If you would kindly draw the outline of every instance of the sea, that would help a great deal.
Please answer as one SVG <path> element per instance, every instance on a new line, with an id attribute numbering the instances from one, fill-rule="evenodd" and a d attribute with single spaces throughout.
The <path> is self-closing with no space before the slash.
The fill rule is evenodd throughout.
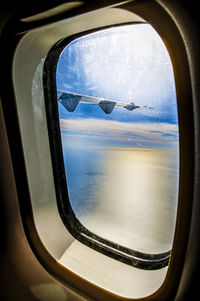
<path id="1" fill-rule="evenodd" d="M 179 177 L 179 156 L 178 151 L 174 149 L 114 147 L 103 146 L 101 147 L 71 147 L 63 149 L 68 191 L 70 202 L 76 216 L 83 225 L 92 232 L 106 239 L 121 245 L 138 251 L 155 254 L 168 251 L 172 248 L 176 220 L 178 199 Z"/>

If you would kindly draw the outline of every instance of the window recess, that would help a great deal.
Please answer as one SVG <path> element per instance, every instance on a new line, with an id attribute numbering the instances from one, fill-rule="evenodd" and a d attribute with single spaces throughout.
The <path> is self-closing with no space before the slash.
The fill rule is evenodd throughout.
<path id="1" fill-rule="evenodd" d="M 173 241 L 176 218 L 179 182 L 179 130 L 175 84 L 172 65 L 168 52 L 162 40 L 151 26 L 145 23 L 138 23 L 111 27 L 84 33 L 61 40 L 51 49 L 45 61 L 43 79 L 48 126 L 58 207 L 63 222 L 71 234 L 78 240 L 89 247 L 122 262 L 140 269 L 152 270 L 162 268 L 168 265 Z"/>

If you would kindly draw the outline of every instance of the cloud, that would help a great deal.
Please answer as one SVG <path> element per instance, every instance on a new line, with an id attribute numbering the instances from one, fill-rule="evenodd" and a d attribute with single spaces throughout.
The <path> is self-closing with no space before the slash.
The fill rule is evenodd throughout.
<path id="1" fill-rule="evenodd" d="M 138 120 L 164 120 L 173 123 L 177 123 L 177 112 L 176 95 L 174 77 L 172 65 L 168 51 L 163 41 L 154 29 L 148 24 L 138 24 L 136 25 L 130 25 L 109 29 L 88 35 L 85 37 L 75 40 L 66 47 L 59 59 L 56 74 L 58 89 L 65 90 L 86 95 L 95 96 L 128 103 L 133 102 L 137 105 L 145 105 L 152 106 L 155 110 L 134 111 L 134 118 Z M 127 121 L 131 121 L 132 115 L 128 111 L 115 109 L 108 119 L 117 120 L 122 119 Z M 92 106 L 84 106 L 79 104 L 76 110 L 80 113 L 86 114 L 94 112 Z M 95 113 L 98 118 L 102 113 L 100 108 Z"/>
<path id="2" fill-rule="evenodd" d="M 90 140 L 95 140 L 97 144 L 101 142 L 112 145 L 116 145 L 128 146 L 132 145 L 133 147 L 137 146 L 146 147 L 155 146 L 159 147 L 166 146 L 173 146 L 178 144 L 178 126 L 174 124 L 164 123 L 129 123 L 109 120 L 105 120 L 92 118 L 84 119 L 60 119 L 60 123 L 62 134 L 75 138 Z"/>

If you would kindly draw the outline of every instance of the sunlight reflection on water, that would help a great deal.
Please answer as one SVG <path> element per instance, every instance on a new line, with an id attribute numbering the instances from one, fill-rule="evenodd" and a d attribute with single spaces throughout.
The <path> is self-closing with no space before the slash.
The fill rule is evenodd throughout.
<path id="1" fill-rule="evenodd" d="M 97 151 L 81 150 L 70 150 L 65 149 L 65 162 L 67 174 L 69 195 L 71 204 L 74 211 L 81 223 L 91 231 L 102 237 L 138 251 L 153 253 L 158 253 L 170 250 L 172 246 L 176 216 L 177 203 L 178 197 L 178 181 L 179 177 L 178 160 L 178 156 L 177 152 L 168 149 L 122 148 L 103 148 Z"/>

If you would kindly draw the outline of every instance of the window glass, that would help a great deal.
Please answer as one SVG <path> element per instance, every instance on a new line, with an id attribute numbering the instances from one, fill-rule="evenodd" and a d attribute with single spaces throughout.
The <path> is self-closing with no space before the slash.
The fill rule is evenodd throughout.
<path id="1" fill-rule="evenodd" d="M 77 218 L 87 229 L 103 238 L 128 248 L 147 253 L 161 253 L 170 250 L 172 246 L 176 216 L 178 196 L 179 168 L 179 136 L 175 85 L 172 64 L 167 50 L 162 40 L 153 28 L 147 24 L 136 24 L 111 28 L 86 35 L 73 41 L 64 48 L 58 61 L 56 75 L 57 94 L 62 145 L 67 185 L 70 203 Z"/>

